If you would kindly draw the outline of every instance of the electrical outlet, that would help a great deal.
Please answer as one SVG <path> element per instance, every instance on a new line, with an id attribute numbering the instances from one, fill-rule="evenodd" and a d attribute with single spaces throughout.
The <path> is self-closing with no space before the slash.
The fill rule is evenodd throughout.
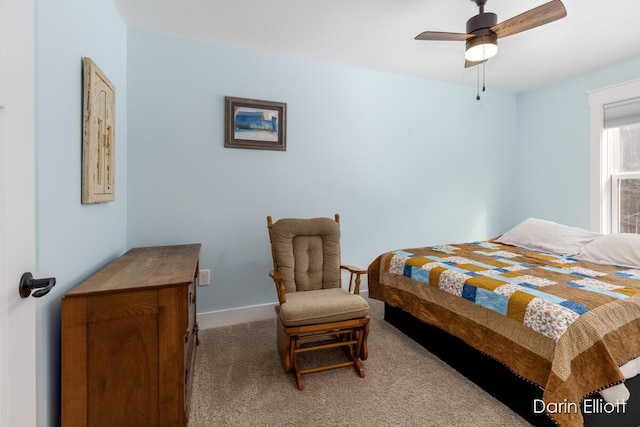
<path id="1" fill-rule="evenodd" d="M 210 283 L 210 270 L 208 269 L 206 270 L 200 270 L 199 273 L 199 280 L 198 282 L 199 286 L 208 286 Z"/>

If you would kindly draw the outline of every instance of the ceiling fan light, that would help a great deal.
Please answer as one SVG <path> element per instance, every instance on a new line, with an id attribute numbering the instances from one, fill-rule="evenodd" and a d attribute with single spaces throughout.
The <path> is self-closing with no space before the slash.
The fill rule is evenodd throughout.
<path id="1" fill-rule="evenodd" d="M 468 61 L 483 61 L 491 58 L 496 55 L 498 51 L 497 40 L 497 36 L 493 35 L 488 35 L 486 36 L 478 36 L 467 40 L 466 45 L 465 59 Z"/>

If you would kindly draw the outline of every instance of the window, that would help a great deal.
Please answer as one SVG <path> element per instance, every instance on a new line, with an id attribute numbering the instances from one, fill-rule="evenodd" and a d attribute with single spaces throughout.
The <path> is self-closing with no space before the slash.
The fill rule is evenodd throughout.
<path id="1" fill-rule="evenodd" d="M 604 141 L 610 145 L 609 150 L 611 154 L 611 232 L 617 232 L 640 233 L 640 116 L 637 121 L 639 122 L 605 129 Z M 606 126 L 606 105 L 605 107 L 605 128 Z M 640 99 L 636 102 L 640 109 Z"/>
<path id="2" fill-rule="evenodd" d="M 640 79 L 630 82 L 602 89 L 589 93 L 589 103 L 591 110 L 591 197 L 592 229 L 605 233 L 625 232 L 640 233 Z"/>

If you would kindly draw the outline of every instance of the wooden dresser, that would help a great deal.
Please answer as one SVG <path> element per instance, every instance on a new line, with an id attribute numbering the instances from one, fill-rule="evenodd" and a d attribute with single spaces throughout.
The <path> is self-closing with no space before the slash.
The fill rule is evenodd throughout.
<path id="1" fill-rule="evenodd" d="M 185 426 L 188 421 L 198 327 L 196 321 L 196 284 L 200 244 L 134 248 L 68 292 L 62 300 L 62 426 Z"/>

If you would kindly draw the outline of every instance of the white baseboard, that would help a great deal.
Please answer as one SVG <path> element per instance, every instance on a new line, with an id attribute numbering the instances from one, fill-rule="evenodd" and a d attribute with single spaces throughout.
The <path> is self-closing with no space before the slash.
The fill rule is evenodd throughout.
<path id="1" fill-rule="evenodd" d="M 275 309 L 276 303 L 268 303 L 270 304 L 257 305 L 200 313 L 197 314 L 197 320 L 200 329 L 207 329 L 238 324 L 262 320 L 267 320 L 275 317 Z"/>
<path id="2" fill-rule="evenodd" d="M 197 321 L 200 329 L 207 329 L 238 324 L 275 318 L 275 307 L 278 303 L 269 303 L 258 305 L 241 307 L 202 313 L 197 313 Z M 368 295 L 368 290 L 363 290 L 359 293 L 366 298 Z"/>

